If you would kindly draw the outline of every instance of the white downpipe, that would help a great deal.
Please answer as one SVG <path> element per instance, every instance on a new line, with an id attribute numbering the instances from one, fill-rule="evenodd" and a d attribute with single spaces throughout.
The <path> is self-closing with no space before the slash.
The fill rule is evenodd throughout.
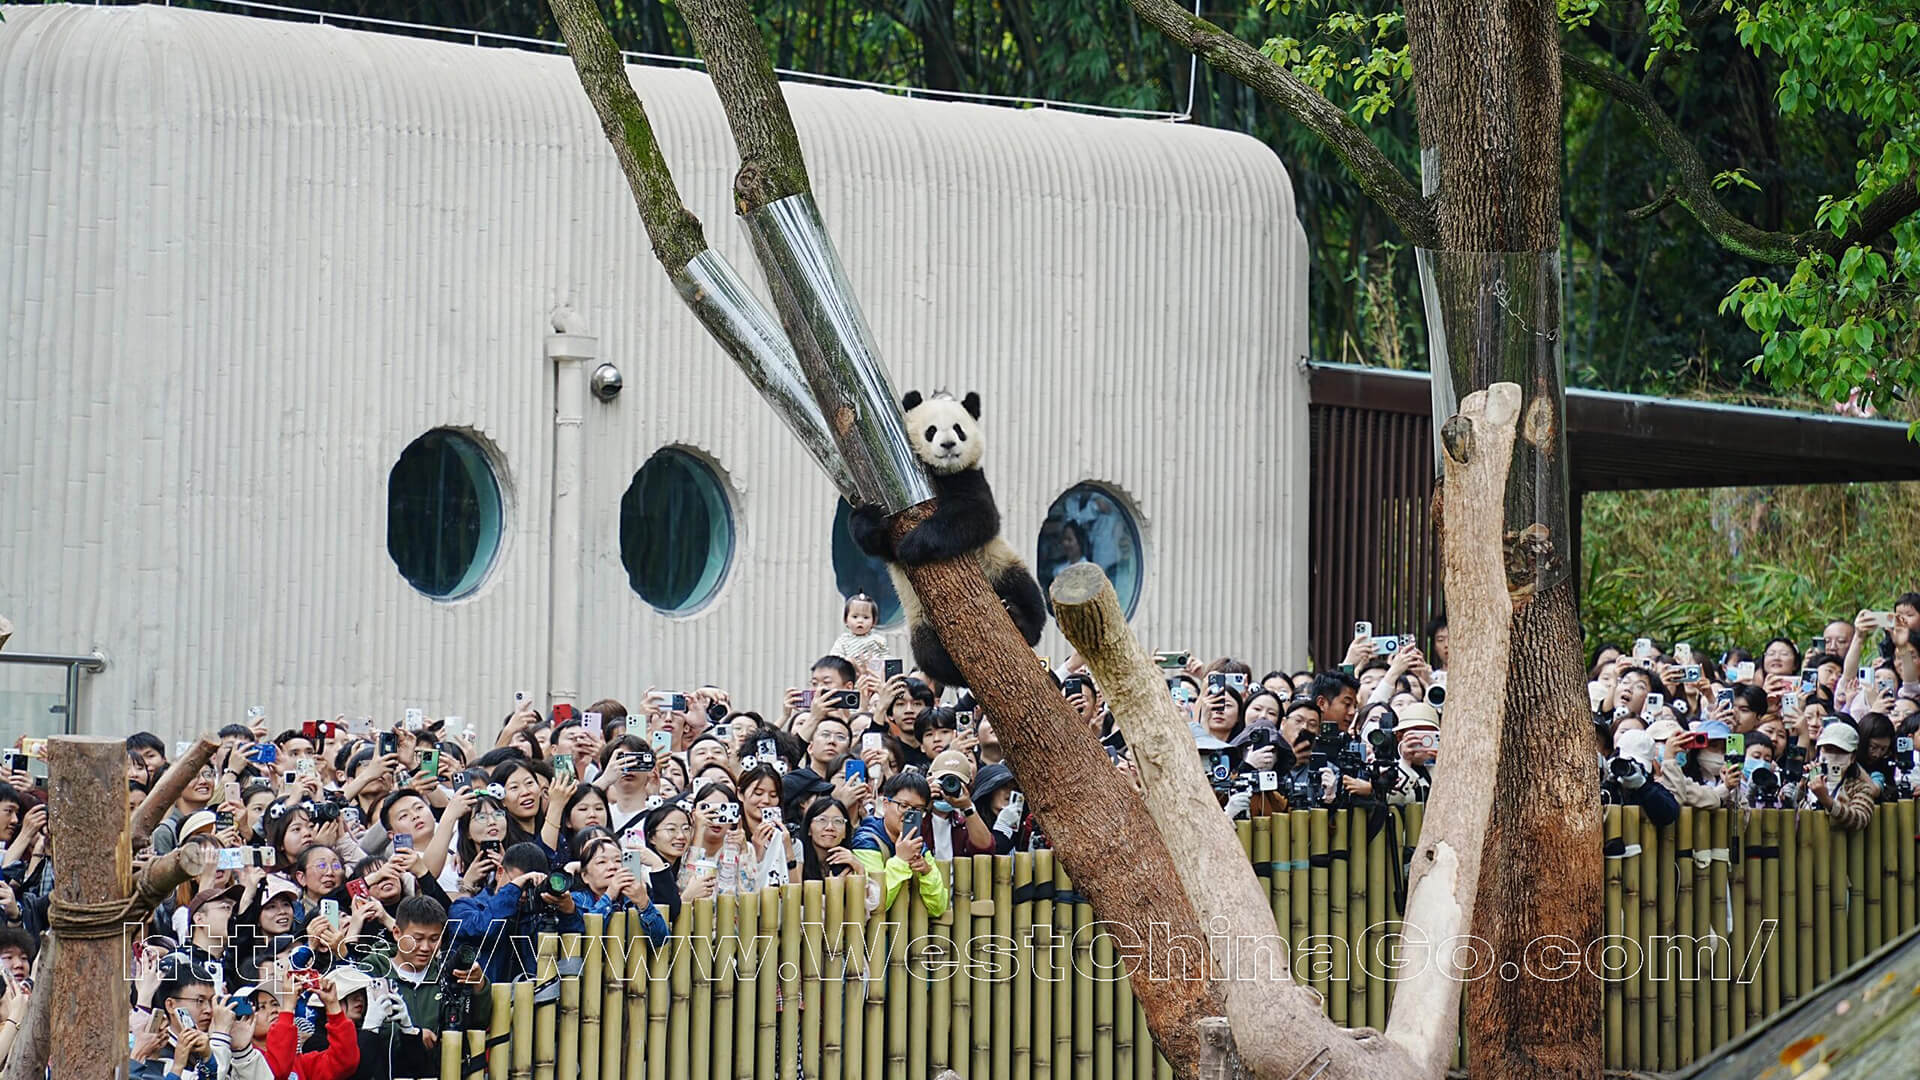
<path id="1" fill-rule="evenodd" d="M 597 338 L 583 334 L 584 324 L 572 310 L 564 307 L 553 312 L 554 333 L 547 338 L 546 357 L 554 366 L 554 423 L 549 550 L 550 582 L 548 622 L 549 637 L 547 711 L 562 701 L 579 706 L 581 581 L 584 450 L 583 419 L 588 396 L 587 369 L 597 358 Z"/>

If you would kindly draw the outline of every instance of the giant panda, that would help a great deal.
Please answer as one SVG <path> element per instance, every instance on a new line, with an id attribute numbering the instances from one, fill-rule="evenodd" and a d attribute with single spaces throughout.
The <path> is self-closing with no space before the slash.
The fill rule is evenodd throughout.
<path id="1" fill-rule="evenodd" d="M 884 509 L 868 505 L 854 510 L 849 523 L 853 539 L 863 551 L 886 562 L 908 624 L 913 655 L 920 670 L 944 685 L 966 686 L 966 678 L 954 664 L 912 588 L 904 568 L 971 554 L 978 559 L 985 578 L 1004 604 L 1027 644 L 1037 645 L 1048 616 L 1043 594 L 1031 570 L 1000 534 L 1001 518 L 980 465 L 984 449 L 979 394 L 970 392 L 960 401 L 941 391 L 928 398 L 912 390 L 901 399 L 906 429 L 916 454 L 931 475 L 937 500 L 936 510 L 894 546 Z"/>

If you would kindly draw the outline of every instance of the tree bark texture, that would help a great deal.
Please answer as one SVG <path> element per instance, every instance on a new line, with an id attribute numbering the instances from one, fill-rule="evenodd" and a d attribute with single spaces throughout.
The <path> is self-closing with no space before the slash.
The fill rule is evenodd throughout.
<path id="1" fill-rule="evenodd" d="M 657 258 L 672 276 L 708 247 L 700 220 L 685 208 L 644 108 L 628 78 L 622 56 L 594 0 L 548 0 L 586 93 L 594 107 L 638 206 Z"/>
<path id="2" fill-rule="evenodd" d="M 1060 861 L 1107 928 L 1128 927 L 1139 941 L 1116 940 L 1116 952 L 1132 964 L 1130 979 L 1157 1047 L 1180 1077 L 1195 1077 L 1200 1059 L 1199 1021 L 1222 1014 L 1222 1002 L 1208 971 L 1205 934 L 1167 848 L 1140 796 L 1118 776 L 1105 751 L 1059 692 L 972 559 L 955 559 L 907 569 L 912 587 L 922 599 L 949 654 L 968 679 L 971 692 L 990 717 L 1020 787 Z M 929 503 L 895 516 L 891 524 L 896 543 L 932 508 Z"/>
<path id="3" fill-rule="evenodd" d="M 61 908 L 94 910 L 124 901 L 129 891 L 130 864 L 125 793 L 126 750 L 120 738 L 57 736 L 49 742 L 49 825 L 55 875 L 52 921 L 60 941 L 53 971 L 53 993 L 60 1001 L 61 1023 L 52 1026 L 50 1065 L 53 1077 L 109 1077 L 125 1065 L 128 1000 L 123 962 L 127 954 L 124 928 L 111 936 L 70 936 L 61 929 Z M 110 857 L 102 858 L 101 843 L 111 842 Z"/>
<path id="4" fill-rule="evenodd" d="M 1574 580 L 1570 573 L 1543 590 L 1515 590 L 1504 723 L 1493 815 L 1484 850 L 1483 883 L 1473 925 L 1496 961 L 1493 972 L 1468 986 L 1469 1072 L 1478 1080 L 1549 1077 L 1566 1080 L 1601 1076 L 1601 986 L 1584 966 L 1569 979 L 1541 966 L 1536 942 L 1558 937 L 1581 949 L 1602 935 L 1601 817 L 1592 774 L 1594 749 L 1583 692 Z M 1541 0 L 1412 0 L 1407 9 L 1427 190 L 1435 198 L 1440 250 L 1450 252 L 1552 252 L 1558 245 L 1561 94 L 1558 20 L 1554 4 Z M 1556 383 L 1535 394 L 1553 408 L 1543 423 L 1523 419 L 1522 436 L 1564 461 L 1563 390 Z M 1526 567 L 1509 566 L 1510 586 L 1526 576 Z M 1565 523 L 1544 522 L 1552 536 L 1566 536 Z M 1570 559 L 1571 552 L 1547 551 L 1530 557 Z M 1500 343 L 1483 340 L 1475 343 L 1489 355 Z M 1471 381 L 1457 388 L 1462 395 L 1486 384 Z M 1450 337 L 1481 329 L 1451 327 Z M 1438 499 L 1453 498 L 1444 484 Z"/>
<path id="5" fill-rule="evenodd" d="M 1270 902 L 1204 774 L 1190 729 L 1179 717 L 1162 676 L 1131 631 L 1115 590 L 1099 567 L 1082 562 L 1063 569 L 1050 585 L 1056 620 L 1088 667 L 1125 737 L 1141 777 L 1146 804 L 1185 890 L 1212 936 L 1208 941 L 1232 1031 L 1224 1054 L 1202 1036 L 1219 1069 L 1238 1048 L 1226 1077 L 1242 1066 L 1255 1076 L 1286 1077 L 1315 1055 L 1330 1055 L 1329 1077 L 1413 1077 L 1412 1061 L 1382 1039 L 1357 1039 L 1327 1018 L 1316 995 L 1290 979 L 1286 946 L 1276 926 Z"/>
<path id="6" fill-rule="evenodd" d="M 742 214 L 788 196 L 809 192 L 810 188 L 798 137 L 774 69 L 749 5 L 743 0 L 681 0 L 680 9 L 724 107 L 742 163 L 734 181 L 737 209 Z"/>
<path id="7" fill-rule="evenodd" d="M 1465 397 L 1457 415 L 1446 422 L 1443 444 L 1450 513 L 1443 554 L 1452 651 L 1449 658 L 1447 707 L 1435 782 L 1412 861 L 1404 924 L 1410 963 L 1417 973 L 1398 985 L 1386 1035 L 1414 1056 L 1417 1076 L 1444 1076 L 1457 1043 L 1461 977 L 1453 951 L 1442 944 L 1471 932 L 1482 880 L 1484 849 L 1495 798 L 1493 786 L 1483 782 L 1498 769 L 1508 677 L 1512 611 L 1503 552 L 1507 480 L 1523 393 L 1516 383 L 1500 383 Z"/>
<path id="8" fill-rule="evenodd" d="M 163 820 L 189 784 L 210 760 L 219 747 L 219 742 L 203 736 L 184 754 L 169 764 L 168 769 L 149 791 L 131 816 L 128 826 L 131 848 L 137 850 L 147 846 L 154 828 Z M 124 785 L 124 759 L 122 763 L 123 774 L 120 783 Z"/>

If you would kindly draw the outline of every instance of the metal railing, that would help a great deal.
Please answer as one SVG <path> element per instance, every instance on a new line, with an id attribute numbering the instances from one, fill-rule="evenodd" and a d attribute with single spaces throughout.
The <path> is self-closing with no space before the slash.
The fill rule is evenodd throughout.
<path id="1" fill-rule="evenodd" d="M 86 654 L 62 654 L 9 651 L 0 651 L 0 665 L 49 666 L 65 668 L 65 687 L 63 704 L 54 708 L 63 714 L 63 734 L 74 734 L 79 732 L 78 716 L 81 699 L 81 672 L 96 674 L 105 670 L 107 663 L 106 655 L 98 651 Z"/>

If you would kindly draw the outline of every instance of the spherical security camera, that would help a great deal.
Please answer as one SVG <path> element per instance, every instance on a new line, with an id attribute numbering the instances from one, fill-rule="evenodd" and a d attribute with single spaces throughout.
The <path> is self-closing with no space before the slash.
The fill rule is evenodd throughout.
<path id="1" fill-rule="evenodd" d="M 600 363 L 590 376 L 590 389 L 595 398 L 604 402 L 610 402 L 620 394 L 623 388 L 623 378 L 617 367 L 610 363 Z"/>

